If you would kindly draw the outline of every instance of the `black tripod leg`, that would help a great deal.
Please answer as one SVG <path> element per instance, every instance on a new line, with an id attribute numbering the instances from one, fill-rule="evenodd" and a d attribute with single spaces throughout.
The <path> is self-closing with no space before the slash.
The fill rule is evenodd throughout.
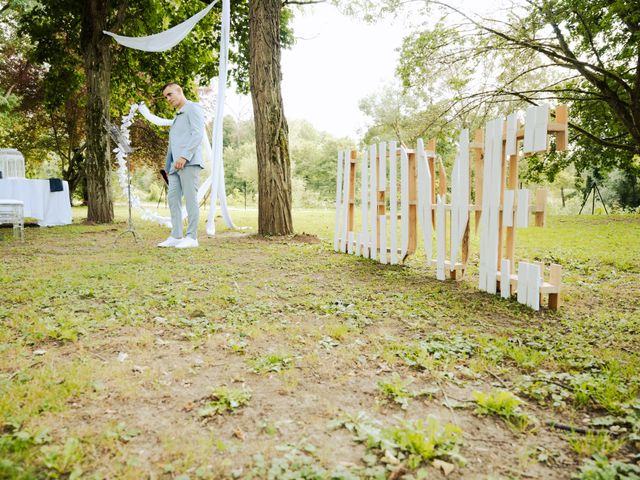
<path id="1" fill-rule="evenodd" d="M 591 193 L 593 187 L 591 187 L 587 193 L 584 199 L 583 203 L 579 212 L 579 216 L 582 213 L 583 209 L 586 204 L 588 200 L 589 196 Z"/>
<path id="2" fill-rule="evenodd" d="M 596 187 L 596 191 L 605 210 L 605 212 L 608 216 L 608 211 L 606 207 L 606 205 L 604 201 L 600 191 L 599 190 L 599 189 L 596 184 L 595 189 Z"/>

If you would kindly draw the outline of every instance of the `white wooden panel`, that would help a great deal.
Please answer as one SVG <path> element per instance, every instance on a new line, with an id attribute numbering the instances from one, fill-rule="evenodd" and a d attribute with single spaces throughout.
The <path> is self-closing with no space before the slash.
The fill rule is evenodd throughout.
<path id="1" fill-rule="evenodd" d="M 522 304 L 526 304 L 527 302 L 528 289 L 529 269 L 529 264 L 525 262 L 518 262 L 518 272 L 517 295 L 517 301 Z"/>
<path id="2" fill-rule="evenodd" d="M 528 227 L 529 213 L 529 189 L 518 189 L 517 215 L 517 226 L 520 228 L 524 228 Z"/>
<path id="3" fill-rule="evenodd" d="M 506 155 L 508 156 L 517 155 L 517 113 L 513 113 L 507 116 L 506 143 Z"/>
<path id="4" fill-rule="evenodd" d="M 334 236 L 334 251 L 339 252 L 339 244 L 341 232 L 341 220 L 342 204 L 343 168 L 344 164 L 343 157 L 343 152 L 339 150 L 338 155 L 336 185 L 336 200 L 335 205 L 336 211 L 335 215 Z"/>
<path id="5" fill-rule="evenodd" d="M 361 237 L 361 255 L 366 258 L 369 258 L 369 229 L 368 206 L 368 200 L 369 202 L 368 193 L 369 174 L 368 165 L 368 153 L 365 149 L 361 163 L 361 220 L 362 224 Z"/>
<path id="6" fill-rule="evenodd" d="M 440 195 L 437 196 L 436 219 L 437 254 L 437 261 L 436 278 L 439 280 L 445 280 L 445 240 L 446 236 L 445 223 L 445 211 L 444 202 Z"/>
<path id="7" fill-rule="evenodd" d="M 371 245 L 370 254 L 370 258 L 374 260 L 378 258 L 377 251 L 377 239 L 378 235 L 377 230 L 377 171 L 376 150 L 376 146 L 372 145 L 369 150 L 370 168 L 370 183 L 369 187 L 370 201 L 370 247 Z"/>
<path id="8" fill-rule="evenodd" d="M 454 167 L 452 178 L 452 205 L 451 236 L 452 247 L 450 267 L 453 272 L 460 251 L 467 223 L 468 222 L 470 189 L 469 168 L 469 133 L 468 129 L 463 129 L 459 138 L 459 148 Z"/>
<path id="9" fill-rule="evenodd" d="M 386 215 L 379 215 L 380 231 L 380 263 L 384 264 L 388 264 L 387 249 L 387 236 L 386 219 Z"/>
<path id="10" fill-rule="evenodd" d="M 532 107 L 527 108 L 525 116 L 523 151 L 525 153 L 530 153 L 534 151 L 535 133 L 536 124 L 537 108 L 534 106 L 530 106 Z"/>
<path id="11" fill-rule="evenodd" d="M 534 140 L 533 151 L 538 152 L 547 151 L 547 135 L 549 112 L 549 107 L 546 103 L 537 107 L 536 112 L 535 125 Z"/>
<path id="12" fill-rule="evenodd" d="M 483 195 L 481 223 L 479 289 L 492 293 L 496 293 L 496 285 L 498 250 L 498 227 L 501 181 L 502 153 L 502 138 L 503 118 L 498 118 L 488 122 L 485 129 L 485 147 L 483 181 Z"/>
<path id="13" fill-rule="evenodd" d="M 348 233 L 348 241 L 347 250 L 349 254 L 353 254 L 354 252 L 354 242 L 355 238 L 354 233 L 353 231 L 349 232 Z"/>
<path id="14" fill-rule="evenodd" d="M 342 244 L 340 248 L 342 252 L 347 252 L 348 234 L 348 223 L 349 201 L 349 186 L 351 166 L 350 155 L 349 151 L 344 151 L 344 164 L 345 162 L 343 181 L 343 204 L 342 231 L 341 238 Z"/>
<path id="15" fill-rule="evenodd" d="M 422 139 L 418 139 L 417 144 L 417 153 L 416 157 L 417 163 L 417 173 L 418 177 L 417 181 L 418 197 L 418 220 L 420 224 L 424 247 L 425 248 L 426 266 L 431 267 L 432 251 L 432 225 L 431 214 L 432 210 L 431 205 L 431 176 L 428 164 L 427 157 Z"/>
<path id="16" fill-rule="evenodd" d="M 540 266 L 537 264 L 529 264 L 528 276 L 527 283 L 527 305 L 535 310 L 539 310 L 540 306 Z"/>
<path id="17" fill-rule="evenodd" d="M 390 208 L 390 236 L 391 264 L 398 264 L 398 222 L 397 199 L 397 145 L 395 141 L 389 142 L 389 176 Z"/>
<path id="18" fill-rule="evenodd" d="M 379 159 L 378 184 L 378 192 L 386 192 L 387 176 L 386 172 L 387 170 L 387 163 L 386 159 L 387 155 L 386 143 L 382 141 L 379 145 L 379 149 L 378 153 Z"/>
<path id="19" fill-rule="evenodd" d="M 511 293 L 510 292 L 510 261 L 507 259 L 503 259 L 501 263 L 501 297 L 506 299 L 510 297 Z"/>
<path id="20" fill-rule="evenodd" d="M 401 147 L 401 258 L 404 259 L 408 251 L 409 235 L 409 182 L 408 159 L 407 150 L 403 147 Z"/>
<path id="21" fill-rule="evenodd" d="M 514 204 L 514 198 L 515 192 L 512 190 L 505 190 L 504 194 L 503 213 L 503 225 L 506 227 L 512 227 L 514 214 L 513 208 Z"/>

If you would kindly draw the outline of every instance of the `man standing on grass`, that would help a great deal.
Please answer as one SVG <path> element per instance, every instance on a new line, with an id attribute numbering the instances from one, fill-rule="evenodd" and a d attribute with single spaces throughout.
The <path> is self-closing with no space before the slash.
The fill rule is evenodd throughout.
<path id="1" fill-rule="evenodd" d="M 202 107 L 198 104 L 187 100 L 181 87 L 175 83 L 169 83 L 163 87 L 162 93 L 169 104 L 178 110 L 169 132 L 169 145 L 165 163 L 165 169 L 169 177 L 168 200 L 171 216 L 172 228 L 171 235 L 157 246 L 161 247 L 192 248 L 198 247 L 197 232 L 199 213 L 199 208 L 197 199 L 198 183 L 198 178 L 203 165 L 202 155 L 200 146 L 203 138 L 205 125 Z M 185 198 L 188 218 L 187 235 L 183 239 L 182 206 L 182 194 Z"/>

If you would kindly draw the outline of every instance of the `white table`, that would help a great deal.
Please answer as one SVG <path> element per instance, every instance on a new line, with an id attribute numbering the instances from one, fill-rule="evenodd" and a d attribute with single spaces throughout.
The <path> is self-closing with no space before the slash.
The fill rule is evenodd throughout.
<path id="1" fill-rule="evenodd" d="M 24 202 L 24 216 L 37 219 L 39 226 L 54 226 L 72 224 L 72 212 L 69 197 L 68 182 L 63 181 L 63 191 L 55 192 L 50 192 L 49 180 L 16 178 L 0 179 L 0 198 L 19 200 Z"/>

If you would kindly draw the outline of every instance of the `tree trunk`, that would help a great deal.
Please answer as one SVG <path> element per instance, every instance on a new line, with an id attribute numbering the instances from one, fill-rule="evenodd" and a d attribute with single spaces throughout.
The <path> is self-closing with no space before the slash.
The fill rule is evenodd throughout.
<path id="1" fill-rule="evenodd" d="M 249 5 L 249 32 L 250 64 L 249 73 L 254 115 L 258 171 L 258 185 L 259 235 L 285 235 L 293 233 L 291 210 L 292 203 L 290 161 L 288 139 L 288 127 L 284 113 L 281 92 L 281 76 L 280 17 L 282 6 L 281 0 L 250 0 Z"/>
<path id="2" fill-rule="evenodd" d="M 82 19 L 81 42 L 84 58 L 87 92 L 86 121 L 86 165 L 85 169 L 88 198 L 88 221 L 99 223 L 111 223 L 114 217 L 111 187 L 111 150 L 108 136 L 103 124 L 110 116 L 109 100 L 110 90 L 111 54 L 107 37 L 101 32 L 107 29 L 108 0 L 85 0 Z"/>

